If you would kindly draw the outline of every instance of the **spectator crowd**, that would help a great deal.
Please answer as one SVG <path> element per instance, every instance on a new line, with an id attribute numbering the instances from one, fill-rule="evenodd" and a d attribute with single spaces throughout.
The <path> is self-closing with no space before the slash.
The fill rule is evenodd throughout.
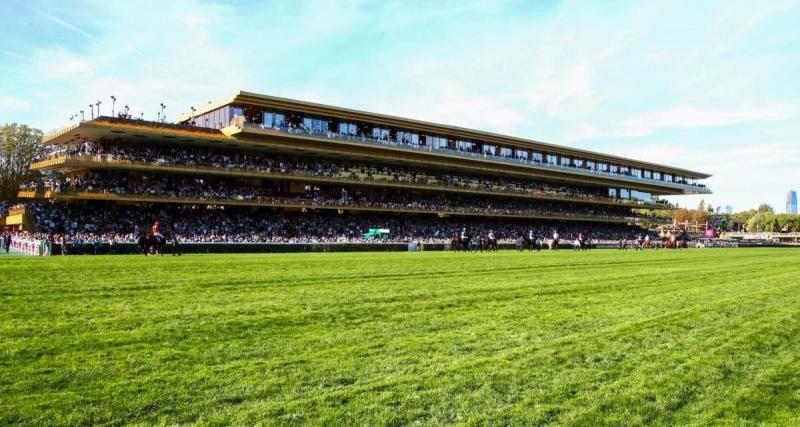
<path id="1" fill-rule="evenodd" d="M 364 235 L 370 228 L 385 228 L 390 230 L 389 242 L 411 242 L 434 243 L 448 242 L 466 228 L 471 235 L 485 235 L 491 229 L 500 241 L 510 242 L 532 231 L 537 237 L 547 238 L 557 231 L 562 239 L 576 239 L 580 233 L 596 241 L 612 241 L 631 238 L 643 232 L 642 228 L 621 224 L 603 224 L 599 223 L 458 217 L 442 218 L 434 216 L 372 214 L 342 215 L 330 211 L 283 213 L 277 214 L 270 210 L 247 207 L 201 207 L 182 205 L 133 206 L 119 205 L 44 203 L 32 203 L 27 206 L 33 213 L 40 233 L 29 236 L 57 243 L 79 239 L 84 242 L 136 242 L 139 236 L 148 232 L 153 223 L 158 219 L 166 235 L 177 235 L 181 242 L 301 243 L 366 242 Z"/>
<path id="2" fill-rule="evenodd" d="M 609 198 L 607 188 L 583 186 L 568 186 L 535 181 L 494 176 L 471 176 L 416 170 L 407 168 L 350 163 L 323 159 L 307 159 L 285 156 L 254 153 L 215 153 L 200 149 L 155 147 L 144 145 L 115 145 L 86 142 L 75 148 L 59 148 L 49 153 L 48 158 L 62 156 L 91 158 L 100 161 L 119 161 L 158 165 L 197 167 L 265 173 L 334 178 L 359 181 L 379 181 L 511 193 L 529 194 L 537 196 L 585 199 L 617 203 L 630 206 L 640 205 L 645 202 L 634 200 Z M 652 203 L 666 204 L 666 201 L 652 199 Z"/>
<path id="3" fill-rule="evenodd" d="M 277 183 L 269 182 L 247 185 L 230 179 L 156 175 L 145 175 L 105 172 L 93 172 L 82 176 L 78 175 L 55 178 L 47 183 L 47 189 L 57 192 L 87 192 L 133 196 L 151 196 L 188 199 L 221 204 L 227 201 L 251 202 L 260 204 L 297 206 L 313 208 L 350 208 L 402 210 L 443 213 L 524 216 L 577 217 L 598 217 L 613 220 L 635 220 L 636 216 L 628 208 L 617 206 L 594 205 L 550 202 L 539 200 L 482 197 L 455 193 L 415 193 L 394 189 L 357 189 L 327 186 L 306 186 L 303 193 L 293 193 L 282 190 Z"/>

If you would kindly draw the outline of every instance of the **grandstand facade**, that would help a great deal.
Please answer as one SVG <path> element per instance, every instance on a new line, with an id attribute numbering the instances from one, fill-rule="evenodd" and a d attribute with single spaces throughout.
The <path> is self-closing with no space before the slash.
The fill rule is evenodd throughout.
<path id="1" fill-rule="evenodd" d="M 477 235 L 491 228 L 506 240 L 531 230 L 546 236 L 556 230 L 566 237 L 578 232 L 594 234 L 598 238 L 615 238 L 656 221 L 639 211 L 672 209 L 661 196 L 710 193 L 702 182 L 709 174 L 540 142 L 440 124 L 244 92 L 239 92 L 180 116 L 175 124 L 138 120 L 125 116 L 90 119 L 45 136 L 44 142 L 53 148 L 46 158 L 34 163 L 33 168 L 47 173 L 45 181 L 21 190 L 20 197 L 31 200 L 27 220 L 40 232 L 73 236 L 81 233 L 105 239 L 129 239 L 144 232 L 158 219 L 166 232 L 179 235 L 182 240 L 281 242 L 326 241 L 358 241 L 371 229 L 389 229 L 389 238 L 399 241 L 448 239 L 464 228 Z"/>

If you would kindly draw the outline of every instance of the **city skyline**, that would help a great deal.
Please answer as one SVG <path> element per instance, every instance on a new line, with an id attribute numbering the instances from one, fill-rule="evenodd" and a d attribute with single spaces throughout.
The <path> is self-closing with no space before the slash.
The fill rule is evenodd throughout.
<path id="1" fill-rule="evenodd" d="M 787 183 L 800 182 L 800 146 L 794 139 L 800 129 L 800 34 L 794 29 L 800 15 L 797 1 L 758 4 L 722 2 L 671 2 L 635 3 L 547 2 L 532 4 L 520 1 L 406 2 L 270 2 L 258 7 L 237 3 L 179 1 L 167 3 L 145 2 L 135 9 L 126 4 L 85 2 L 11 1 L 2 4 L 4 40 L 0 41 L 0 70 L 6 77 L 0 85 L 0 122 L 23 122 L 47 131 L 68 124 L 82 109 L 88 118 L 98 100 L 103 113 L 110 114 L 113 94 L 117 110 L 129 104 L 134 115 L 155 120 L 164 109 L 168 118 L 233 91 L 245 90 L 467 127 L 708 172 L 712 195 L 673 197 L 683 207 L 696 207 L 701 199 L 714 207 L 730 204 L 743 211 L 765 203 L 781 207 Z"/>
<path id="2" fill-rule="evenodd" d="M 785 213 L 790 214 L 798 214 L 798 207 L 797 192 L 794 190 L 790 190 L 787 195 L 786 202 L 786 206 Z"/>

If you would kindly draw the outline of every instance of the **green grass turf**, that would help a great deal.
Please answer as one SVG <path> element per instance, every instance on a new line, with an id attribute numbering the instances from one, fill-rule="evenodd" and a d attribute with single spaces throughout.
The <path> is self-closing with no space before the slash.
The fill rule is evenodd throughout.
<path id="1" fill-rule="evenodd" d="M 639 253 L 614 251 L 475 254 L 437 253 L 392 253 L 221 255 L 169 257 L 0 258 L 0 424 L 307 424 L 343 425 L 422 424 L 567 425 L 710 424 L 800 425 L 800 252 L 790 249 L 711 249 Z"/>

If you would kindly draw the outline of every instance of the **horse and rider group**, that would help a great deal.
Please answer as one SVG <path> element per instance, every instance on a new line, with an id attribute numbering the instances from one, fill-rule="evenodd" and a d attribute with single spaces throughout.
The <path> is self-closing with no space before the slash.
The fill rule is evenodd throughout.
<path id="1" fill-rule="evenodd" d="M 487 232 L 485 236 L 473 235 L 463 228 L 461 232 L 451 241 L 450 248 L 455 251 L 472 252 L 481 251 L 496 252 L 498 248 L 497 239 L 492 229 Z"/>
<path id="2" fill-rule="evenodd" d="M 455 251 L 472 252 L 496 252 L 498 248 L 498 242 L 493 230 L 490 229 L 485 236 L 471 234 L 465 227 L 457 236 L 453 238 L 450 244 L 450 249 Z M 542 239 L 531 230 L 523 234 L 516 241 L 516 249 L 519 251 L 540 251 L 545 248 L 552 250 L 559 250 L 560 238 L 558 233 L 554 232 L 551 239 Z M 575 242 L 575 249 L 582 250 L 588 249 L 588 242 L 585 238 L 583 233 L 580 233 L 579 238 Z"/>
<path id="3" fill-rule="evenodd" d="M 160 231 L 160 224 L 158 220 L 153 225 L 150 233 L 145 232 L 140 234 L 138 240 L 138 247 L 141 254 L 146 255 L 163 255 L 167 242 L 167 238 Z M 172 233 L 170 241 L 173 256 L 177 255 L 181 255 L 178 245 L 178 239 L 176 234 Z"/>
<path id="4" fill-rule="evenodd" d="M 652 240 L 649 234 L 640 234 L 635 240 L 621 239 L 617 242 L 617 249 L 626 250 L 630 248 L 637 250 L 656 249 L 684 249 L 688 248 L 689 235 L 684 232 L 679 234 L 663 234 Z M 473 235 L 465 228 L 451 241 L 450 249 L 456 251 L 470 252 L 497 251 L 497 239 L 491 229 L 485 236 Z M 550 237 L 542 237 L 530 230 L 516 239 L 515 246 L 517 251 L 540 251 L 544 249 L 557 251 L 565 245 L 556 230 Z M 587 250 L 597 246 L 583 233 L 579 233 L 578 237 L 570 243 L 570 247 L 577 251 Z"/>

